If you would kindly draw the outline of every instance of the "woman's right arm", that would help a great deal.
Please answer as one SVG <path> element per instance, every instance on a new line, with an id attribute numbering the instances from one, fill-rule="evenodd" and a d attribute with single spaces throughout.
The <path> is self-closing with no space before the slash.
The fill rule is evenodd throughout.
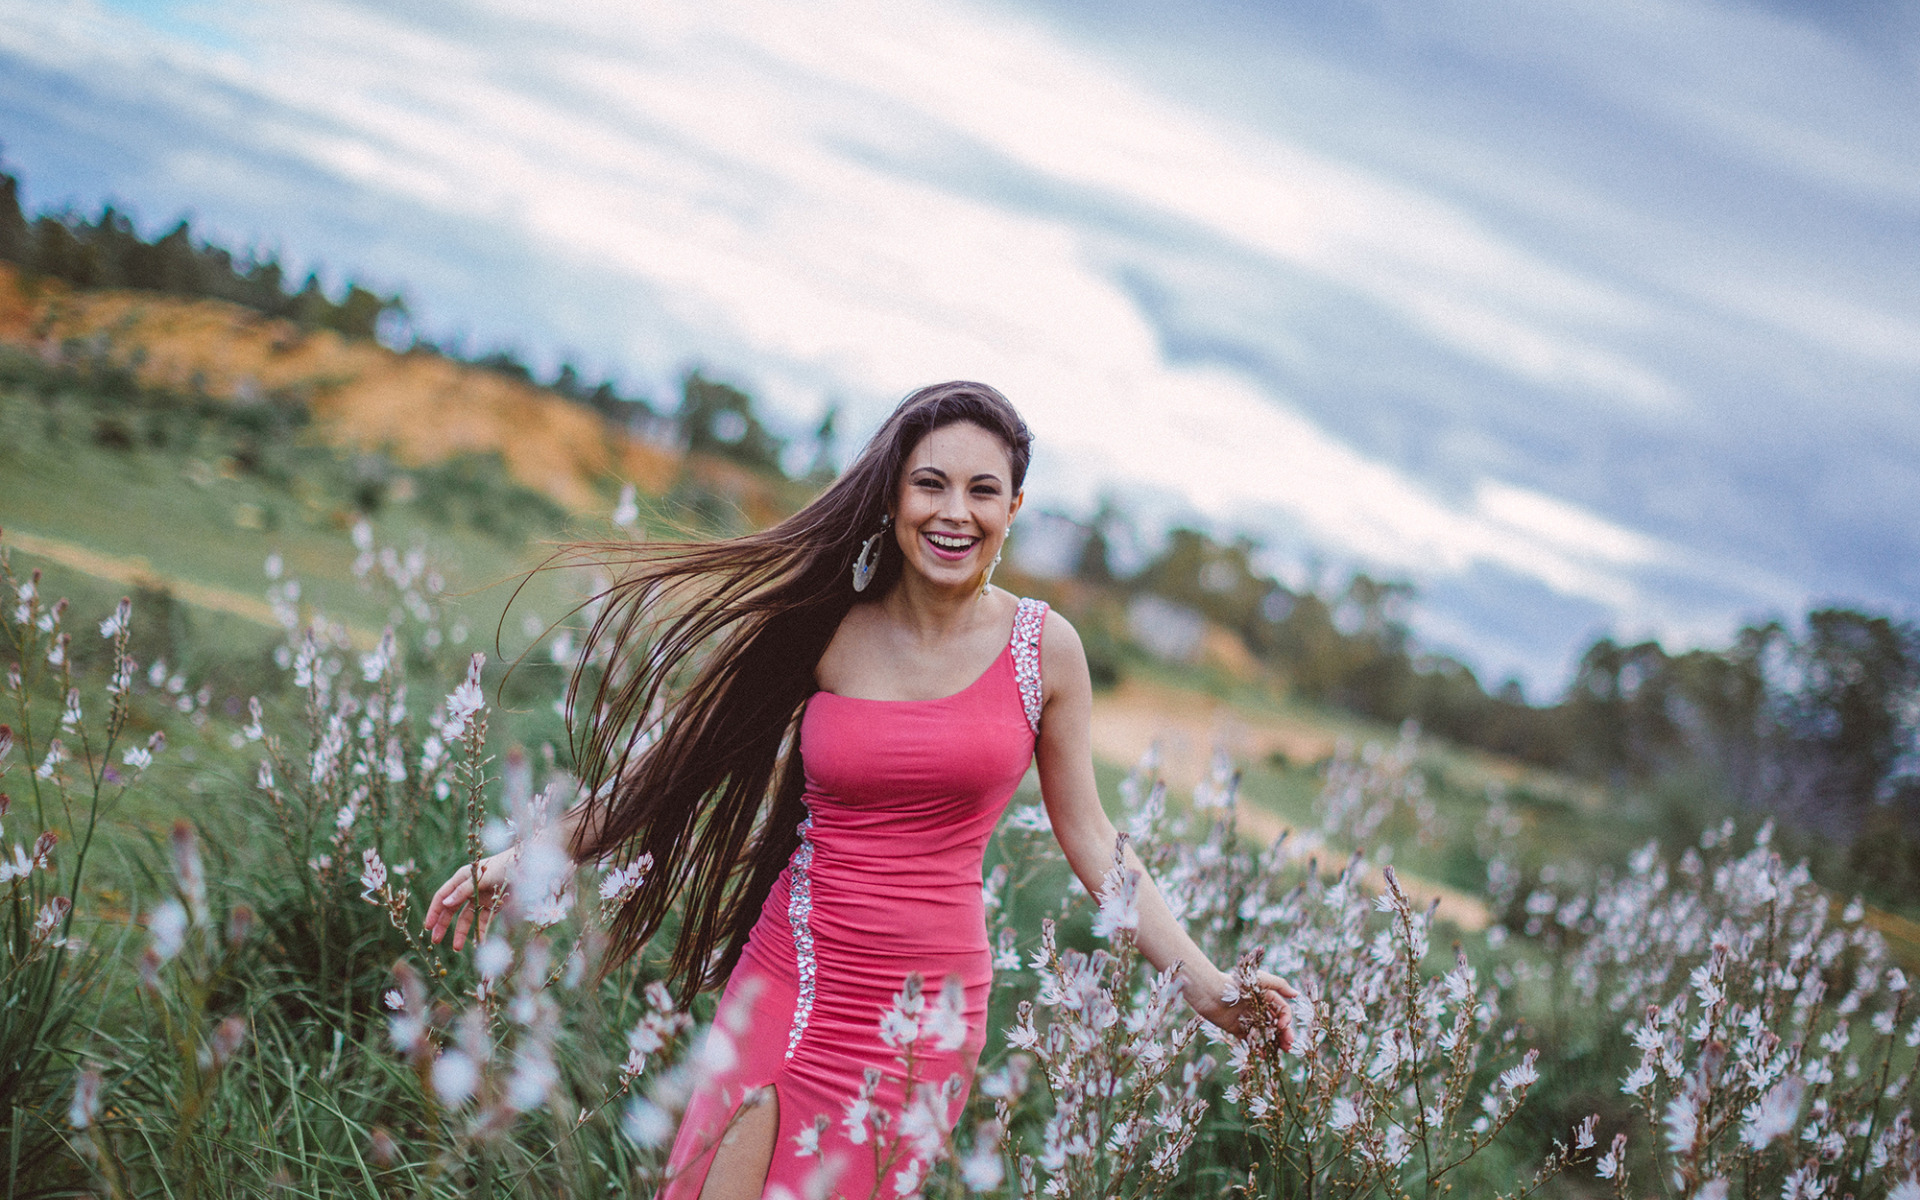
<path id="1" fill-rule="evenodd" d="M 492 917 L 504 899 L 517 847 L 511 848 L 460 867 L 434 892 L 423 924 L 432 941 L 438 944 L 451 928 L 453 935 L 452 949 L 461 950 L 477 918 L 476 938 L 484 935 Z M 556 824 L 562 845 L 577 862 L 584 828 L 592 804 L 584 799 L 562 815 Z"/>

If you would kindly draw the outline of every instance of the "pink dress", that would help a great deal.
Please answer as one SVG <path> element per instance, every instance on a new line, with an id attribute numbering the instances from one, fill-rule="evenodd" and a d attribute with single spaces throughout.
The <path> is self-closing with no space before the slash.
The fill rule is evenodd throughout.
<path id="1" fill-rule="evenodd" d="M 879 701 L 815 692 L 802 718 L 800 744 L 808 782 L 801 844 L 773 888 L 720 1000 L 720 1012 L 747 1011 L 734 1065 L 705 1082 L 692 1097 L 669 1159 L 673 1177 L 661 1200 L 696 1200 L 717 1139 L 747 1089 L 771 1084 L 778 1098 L 779 1126 L 765 1196 L 818 1196 L 823 1166 L 833 1180 L 829 1194 L 855 1200 L 896 1195 L 899 1172 L 915 1173 L 913 1144 L 891 1135 L 854 1144 L 844 1118 L 875 1067 L 883 1074 L 870 1105 L 898 1115 L 907 1106 L 900 1051 L 882 1040 L 879 1024 L 910 972 L 924 976 L 929 1006 L 950 974 L 964 987 L 965 1036 L 958 1048 L 941 1051 L 930 1037 L 917 1042 L 916 1080 L 938 1086 L 959 1077 L 934 1113 L 948 1131 L 958 1118 L 983 1044 L 992 970 L 981 891 L 984 845 L 1033 758 L 1041 704 L 1039 654 L 1045 603 L 1021 600 L 1009 644 L 980 677 L 954 695 L 927 701 Z M 829 1120 L 815 1154 L 802 1153 L 818 1114 Z"/>

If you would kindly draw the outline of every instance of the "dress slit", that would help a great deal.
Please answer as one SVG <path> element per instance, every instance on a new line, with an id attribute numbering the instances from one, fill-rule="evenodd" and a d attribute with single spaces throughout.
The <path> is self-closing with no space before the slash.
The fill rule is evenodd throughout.
<path id="1" fill-rule="evenodd" d="M 703 1191 L 722 1147 L 738 1122 L 746 1101 L 746 1093 L 764 1088 L 771 1093 L 774 1110 L 774 1119 L 766 1152 L 766 1166 L 759 1187 L 761 1193 L 765 1192 L 768 1179 L 773 1169 L 773 1158 L 786 1131 L 781 1127 L 786 1118 L 787 1107 L 782 1101 L 778 1084 L 780 1080 L 776 1078 L 763 1084 L 748 1085 L 710 1135 L 712 1142 L 704 1151 L 683 1167 L 683 1174 L 673 1178 L 669 1185 L 672 1194 L 683 1194 L 697 1199 Z"/>

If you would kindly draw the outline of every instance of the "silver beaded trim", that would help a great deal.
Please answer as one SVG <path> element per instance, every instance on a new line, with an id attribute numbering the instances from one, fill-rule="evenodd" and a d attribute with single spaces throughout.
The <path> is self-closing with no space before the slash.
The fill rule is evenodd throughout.
<path id="1" fill-rule="evenodd" d="M 798 981 L 798 990 L 785 1058 L 789 1060 L 794 1056 L 804 1035 L 815 1000 L 817 969 L 814 940 L 809 924 L 812 907 L 810 870 L 814 849 L 808 838 L 813 823 L 810 815 L 797 826 L 801 841 L 790 863 L 790 891 L 789 918 L 795 945 Z"/>
<path id="2" fill-rule="evenodd" d="M 1023 707 L 1030 727 L 1037 735 L 1042 707 L 1042 696 L 1040 666 L 1040 636 L 1048 606 L 1045 602 L 1031 599 L 1022 599 L 1017 607 L 1011 647 L 1016 678 Z"/>

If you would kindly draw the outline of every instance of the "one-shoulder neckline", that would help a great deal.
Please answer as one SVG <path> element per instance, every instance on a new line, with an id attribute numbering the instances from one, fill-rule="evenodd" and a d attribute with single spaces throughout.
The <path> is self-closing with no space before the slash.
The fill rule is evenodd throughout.
<path id="1" fill-rule="evenodd" d="M 935 704 L 955 700 L 969 693 L 985 681 L 1011 652 L 1011 638 L 991 663 L 972 681 L 958 691 L 941 697 L 917 699 L 876 698 L 851 696 L 822 689 L 815 691 L 814 696 L 830 696 L 836 699 L 858 703 L 903 705 L 908 704 Z"/>
<path id="2" fill-rule="evenodd" d="M 1025 597 L 1016 597 L 1014 616 L 998 654 L 972 681 L 957 691 L 945 696 L 921 699 L 897 699 L 850 696 L 821 688 L 816 689 L 813 695 L 825 695 L 858 703 L 887 704 L 935 704 L 954 700 L 969 693 L 991 676 L 1002 660 L 1013 655 L 1016 642 L 1021 634 L 1021 614 L 1028 605 L 1041 603 Z"/>

